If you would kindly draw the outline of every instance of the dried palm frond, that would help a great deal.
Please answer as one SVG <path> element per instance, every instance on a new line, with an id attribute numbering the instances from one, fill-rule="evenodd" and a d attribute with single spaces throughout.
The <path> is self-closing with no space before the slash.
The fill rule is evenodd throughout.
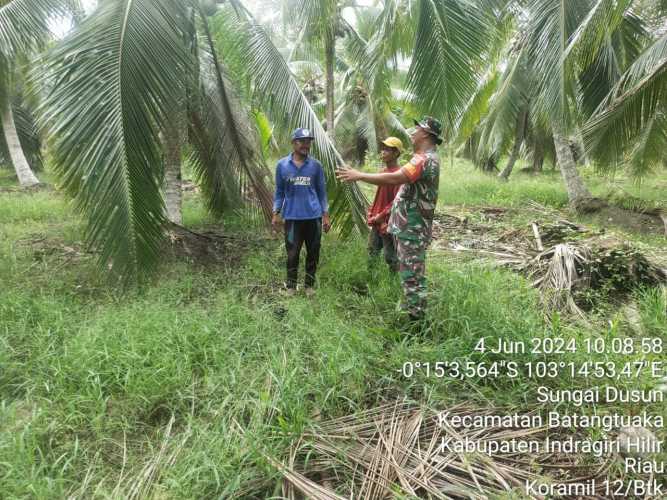
<path id="1" fill-rule="evenodd" d="M 449 419 L 441 418 L 442 412 L 420 407 L 405 400 L 400 400 L 344 417 L 325 422 L 303 434 L 292 448 L 287 465 L 272 459 L 268 460 L 283 476 L 283 492 L 286 498 L 294 498 L 297 491 L 309 498 L 360 498 L 371 500 L 390 499 L 403 495 L 413 498 L 452 499 L 469 498 L 478 499 L 521 490 L 527 481 L 550 475 L 551 480 L 570 482 L 605 476 L 610 466 L 609 456 L 587 461 L 577 454 L 558 454 L 541 447 L 537 453 L 514 451 L 507 453 L 460 452 L 443 445 L 443 440 L 459 441 L 472 440 L 479 443 L 518 440 L 543 442 L 547 435 L 553 439 L 570 437 L 574 431 L 564 431 L 557 435 L 543 426 L 528 429 L 489 426 L 485 428 L 454 427 L 448 424 L 452 416 L 509 414 L 514 410 L 506 408 L 479 408 L 461 404 L 447 409 Z M 336 485 L 336 493 L 330 487 L 320 486 L 319 482 Z M 529 416 L 537 413 L 527 412 Z"/>
<path id="2" fill-rule="evenodd" d="M 590 282 L 590 273 L 586 265 L 590 256 L 590 249 L 584 246 L 575 246 L 564 242 L 555 246 L 547 252 L 544 252 L 536 257 L 534 274 L 542 270 L 546 266 L 543 262 L 544 258 L 548 258 L 545 273 L 532 283 L 540 288 L 545 305 L 549 311 L 567 309 L 571 312 L 580 315 L 584 314 L 573 300 L 572 293 L 576 287 L 587 287 Z"/>

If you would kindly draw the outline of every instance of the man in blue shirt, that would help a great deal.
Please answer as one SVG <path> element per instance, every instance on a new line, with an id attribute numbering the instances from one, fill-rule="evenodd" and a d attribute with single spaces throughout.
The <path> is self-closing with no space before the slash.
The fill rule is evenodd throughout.
<path id="1" fill-rule="evenodd" d="M 322 230 L 327 233 L 330 228 L 326 183 L 322 166 L 319 161 L 309 156 L 311 144 L 314 137 L 309 129 L 297 128 L 292 135 L 292 153 L 278 161 L 276 169 L 276 187 L 274 199 L 272 225 L 278 227 L 282 218 L 284 222 L 285 243 L 287 252 L 287 276 L 286 287 L 289 294 L 293 294 L 296 289 L 300 251 L 304 243 L 306 247 L 305 279 L 304 286 L 307 295 L 312 295 L 319 255 Z"/>

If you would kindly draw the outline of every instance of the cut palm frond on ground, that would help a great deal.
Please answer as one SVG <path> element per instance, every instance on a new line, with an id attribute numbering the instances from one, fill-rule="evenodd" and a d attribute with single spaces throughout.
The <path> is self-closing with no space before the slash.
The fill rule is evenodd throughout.
<path id="1" fill-rule="evenodd" d="M 590 286 L 590 271 L 586 269 L 586 263 L 590 261 L 590 250 L 585 246 L 580 246 L 564 243 L 555 246 L 547 252 L 543 252 L 535 258 L 533 274 L 540 275 L 533 284 L 539 286 L 543 300 L 549 311 L 566 309 L 573 313 L 584 316 L 582 311 L 576 304 L 573 298 L 573 292 L 578 286 L 585 287 Z M 546 260 L 546 266 L 542 263 Z"/>

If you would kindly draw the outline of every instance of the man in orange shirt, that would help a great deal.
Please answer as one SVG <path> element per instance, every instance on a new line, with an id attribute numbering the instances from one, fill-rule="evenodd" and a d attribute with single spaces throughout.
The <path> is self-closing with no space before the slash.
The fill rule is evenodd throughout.
<path id="1" fill-rule="evenodd" d="M 399 184 L 391 185 L 387 184 L 378 186 L 373 203 L 368 212 L 367 223 L 371 229 L 368 241 L 368 248 L 371 265 L 375 263 L 382 250 L 384 254 L 384 259 L 392 272 L 398 272 L 399 266 L 394 236 L 388 233 L 388 221 L 393 201 L 400 188 Z M 394 172 L 400 168 L 398 160 L 403 150 L 403 143 L 397 137 L 389 137 L 381 143 L 380 157 L 385 167 L 379 173 L 389 173 Z"/>

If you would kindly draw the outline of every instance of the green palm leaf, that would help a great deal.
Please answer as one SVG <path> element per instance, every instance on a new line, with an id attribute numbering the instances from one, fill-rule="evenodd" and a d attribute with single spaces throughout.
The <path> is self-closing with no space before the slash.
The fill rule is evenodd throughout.
<path id="1" fill-rule="evenodd" d="M 530 6 L 531 18 L 527 28 L 527 41 L 532 72 L 535 76 L 536 92 L 536 110 L 546 121 L 550 121 L 558 130 L 568 130 L 576 122 L 577 116 L 571 109 L 577 98 L 574 84 L 576 75 L 574 58 L 565 58 L 569 41 L 589 12 L 589 0 L 533 0 Z"/>
<path id="2" fill-rule="evenodd" d="M 200 53 L 200 72 L 202 91 L 204 95 L 204 114 L 207 126 L 205 130 L 214 145 L 213 154 L 218 161 L 214 169 L 206 168 L 199 171 L 200 179 L 211 174 L 213 178 L 204 182 L 204 186 L 220 186 L 220 176 L 229 184 L 230 180 L 238 184 L 238 196 L 254 201 L 268 220 L 272 213 L 272 194 L 266 184 L 271 175 L 263 160 L 256 128 L 253 126 L 249 110 L 245 109 L 234 91 L 222 64 L 219 60 L 205 14 L 200 12 L 200 18 L 203 28 L 203 38 L 204 46 Z M 217 190 L 207 190 L 209 207 L 215 214 L 222 205 L 217 195 L 223 193 Z"/>
<path id="3" fill-rule="evenodd" d="M 657 142 L 650 147 L 664 150 L 667 144 L 664 140 L 664 134 L 658 133 L 664 126 L 664 116 L 667 111 L 667 33 L 647 49 L 627 70 L 583 129 L 587 147 L 602 163 L 612 166 L 624 163 L 626 151 L 643 149 L 642 142 L 646 142 L 646 137 L 653 137 Z"/>
<path id="4" fill-rule="evenodd" d="M 640 179 L 653 171 L 658 167 L 667 168 L 667 159 L 665 156 L 665 150 L 667 147 L 667 115 L 664 113 L 659 113 L 649 119 L 649 120 L 639 133 L 629 153 L 625 162 L 631 176 L 636 179 Z"/>
<path id="5" fill-rule="evenodd" d="M 595 56 L 586 67 L 586 64 L 578 77 L 581 84 L 581 110 L 584 117 L 588 118 L 595 112 L 620 78 L 629 65 L 636 60 L 645 47 L 648 40 L 648 34 L 641 19 L 631 13 L 627 12 L 614 31 L 610 32 L 605 38 Z"/>
<path id="6" fill-rule="evenodd" d="M 590 66 L 596 59 L 599 50 L 604 47 L 609 37 L 623 21 L 625 13 L 634 0 L 595 0 L 574 33 L 569 37 L 568 43 L 563 55 L 565 58 L 574 56 L 582 66 Z"/>
<path id="7" fill-rule="evenodd" d="M 455 128 L 456 131 L 455 136 L 454 143 L 459 145 L 465 143 L 472 135 L 482 120 L 488 113 L 491 99 L 496 91 L 499 84 L 500 74 L 496 67 L 485 74 L 479 84 L 476 92 L 470 99 L 457 121 Z"/>
<path id="8" fill-rule="evenodd" d="M 483 8 L 483 2 L 471 2 L 460 0 L 420 0 L 414 53 L 408 78 L 408 88 L 417 95 L 419 104 L 425 112 L 445 119 L 447 127 L 451 130 L 476 88 L 493 26 L 487 11 Z"/>
<path id="9" fill-rule="evenodd" d="M 44 120 L 51 128 L 56 171 L 64 187 L 73 197 L 88 219 L 87 237 L 100 251 L 100 263 L 109 264 L 128 281 L 157 265 L 165 220 L 160 185 L 161 160 L 159 132 L 168 115 L 170 104 L 178 100 L 188 62 L 179 22 L 186 17 L 179 2 L 167 0 L 107 0 L 79 26 L 77 32 L 57 46 L 45 70 L 57 83 L 42 107 Z"/>
<path id="10" fill-rule="evenodd" d="M 517 120 L 522 113 L 526 112 L 531 98 L 532 84 L 527 64 L 527 49 L 521 49 L 518 54 L 514 54 L 500 79 L 499 85 L 489 104 L 489 112 L 482 127 L 479 147 L 484 151 L 483 157 L 493 152 L 503 155 L 513 140 L 516 128 Z"/>
<path id="11" fill-rule="evenodd" d="M 416 4 L 408 3 L 398 0 L 388 0 L 384 3 L 384 7 L 372 25 L 373 31 L 365 47 L 357 53 L 356 62 L 369 77 L 370 88 L 375 88 L 375 80 L 377 76 L 381 76 L 386 70 L 387 65 L 391 64 L 394 68 L 398 65 L 398 57 L 411 57 L 414 46 L 415 34 Z"/>
<path id="12" fill-rule="evenodd" d="M 0 54 L 10 60 L 17 54 L 27 52 L 43 39 L 49 31 L 48 22 L 52 16 L 64 13 L 67 2 L 60 0 L 0 0 Z"/>

